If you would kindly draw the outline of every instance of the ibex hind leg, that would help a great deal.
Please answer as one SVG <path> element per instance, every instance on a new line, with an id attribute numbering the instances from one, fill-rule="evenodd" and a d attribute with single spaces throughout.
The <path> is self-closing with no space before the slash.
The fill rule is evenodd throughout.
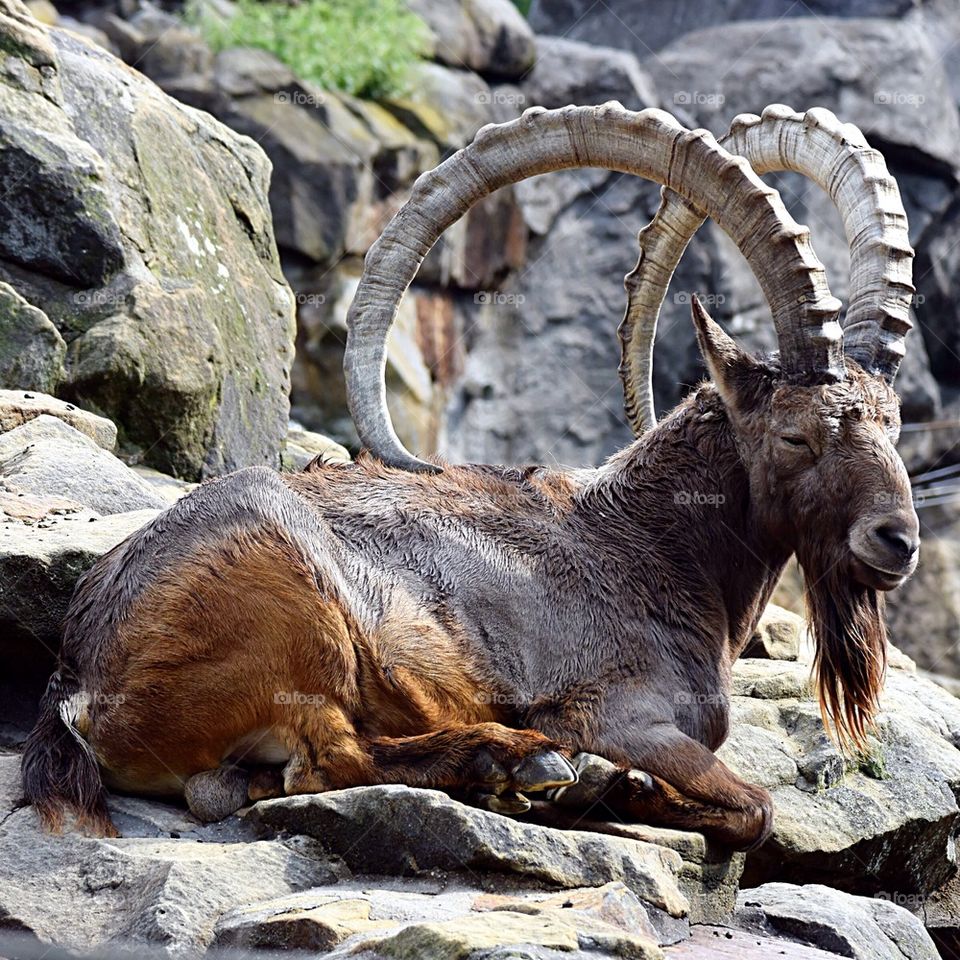
<path id="1" fill-rule="evenodd" d="M 454 726 L 409 737 L 364 737 L 357 732 L 346 713 L 329 703 L 306 725 L 291 733 L 291 757 L 284 770 L 284 787 L 287 794 L 319 792 L 354 786 L 394 783 L 417 787 L 478 792 L 487 797 L 499 798 L 486 804 L 502 812 L 516 812 L 510 797 L 523 791 L 538 791 L 575 782 L 576 774 L 557 744 L 533 730 L 515 730 L 494 722 Z"/>

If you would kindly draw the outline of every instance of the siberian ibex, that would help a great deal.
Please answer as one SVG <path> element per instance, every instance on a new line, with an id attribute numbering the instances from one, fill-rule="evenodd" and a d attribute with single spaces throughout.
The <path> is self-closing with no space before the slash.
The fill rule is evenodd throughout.
<path id="1" fill-rule="evenodd" d="M 737 119 L 733 145 L 764 169 L 797 168 L 832 188 L 853 244 L 853 283 L 844 328 L 808 236 L 744 160 L 658 111 L 607 106 L 527 111 L 518 121 L 482 129 L 473 143 L 418 180 L 409 201 L 370 250 L 350 315 L 346 370 L 351 408 L 368 453 L 349 465 L 315 465 L 294 476 L 255 467 L 206 483 L 101 559 L 79 584 L 66 621 L 62 653 L 22 760 L 25 792 L 47 825 L 57 829 L 70 809 L 89 830 L 111 831 L 102 781 L 127 791 L 185 795 L 198 815 L 219 816 L 261 796 L 388 782 L 477 791 L 494 810 L 523 810 L 523 791 L 563 788 L 577 777 L 566 757 L 595 753 L 619 765 L 605 798 L 625 816 L 697 830 L 740 848 L 761 842 L 771 827 L 770 795 L 736 777 L 712 754 L 727 734 L 729 674 L 789 557 L 796 552 L 806 576 L 821 704 L 844 741 L 861 744 L 875 712 L 886 659 L 881 596 L 914 570 L 919 528 L 905 470 L 895 450 L 900 414 L 892 387 L 909 325 L 911 251 L 896 185 L 858 133 L 823 111 Z M 777 357 L 748 357 L 695 303 L 692 316 L 711 381 L 595 471 L 439 465 L 411 458 L 391 428 L 384 391 L 385 340 L 398 305 L 423 258 L 442 232 L 491 190 L 533 175 L 578 166 L 602 167 L 653 178 L 686 200 L 670 200 L 644 239 L 645 313 L 630 330 L 649 331 L 685 240 L 661 226 L 672 215 L 688 235 L 710 215 L 741 248 L 765 292 L 780 341 Z M 646 356 L 644 343 L 627 351 L 628 380 L 634 358 Z M 633 398 L 647 385 L 630 381 Z"/>

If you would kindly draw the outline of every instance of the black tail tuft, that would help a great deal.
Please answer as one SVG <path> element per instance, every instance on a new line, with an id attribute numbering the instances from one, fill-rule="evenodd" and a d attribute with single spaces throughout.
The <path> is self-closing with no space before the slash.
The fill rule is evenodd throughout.
<path id="1" fill-rule="evenodd" d="M 33 805 L 45 829 L 55 833 L 62 832 L 66 813 L 73 812 L 77 818 L 77 825 L 87 833 L 100 836 L 116 836 L 117 832 L 108 813 L 105 792 L 98 763 L 92 749 L 73 725 L 80 693 L 79 681 L 65 667 L 51 677 L 41 702 L 39 719 L 27 739 L 21 765 L 22 784 L 25 801 Z"/>

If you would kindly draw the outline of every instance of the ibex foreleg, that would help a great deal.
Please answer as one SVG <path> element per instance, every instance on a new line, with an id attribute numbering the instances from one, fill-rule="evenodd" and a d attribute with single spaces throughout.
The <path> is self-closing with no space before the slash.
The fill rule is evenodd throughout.
<path id="1" fill-rule="evenodd" d="M 605 812 L 625 819 L 701 832 L 711 839 L 738 849 L 750 849 L 763 842 L 772 830 L 773 804 L 768 792 L 739 778 L 709 750 L 670 724 L 655 724 L 632 739 L 629 762 L 623 755 L 623 746 L 617 745 L 604 752 L 621 760 L 620 766 L 600 757 L 584 754 L 574 760 L 582 776 L 578 785 L 557 791 L 556 798 L 561 804 L 591 809 L 591 816 L 600 817 Z"/>

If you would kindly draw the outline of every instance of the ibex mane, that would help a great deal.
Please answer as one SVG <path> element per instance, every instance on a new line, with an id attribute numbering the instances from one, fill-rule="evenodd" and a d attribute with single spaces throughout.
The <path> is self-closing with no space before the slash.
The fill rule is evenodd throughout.
<path id="1" fill-rule="evenodd" d="M 315 464 L 293 476 L 255 467 L 206 483 L 108 553 L 82 578 L 68 613 L 61 654 L 23 758 L 24 791 L 48 827 L 60 828 L 68 811 L 94 832 L 112 831 L 102 782 L 133 793 L 182 794 L 200 817 L 220 817 L 259 797 L 388 782 L 465 791 L 497 811 L 526 809 L 525 792 L 552 789 L 568 803 L 589 795 L 568 758 L 594 754 L 614 763 L 604 799 L 623 816 L 696 830 L 740 848 L 761 842 L 772 827 L 770 795 L 734 775 L 712 754 L 727 735 L 730 672 L 792 553 L 804 569 L 821 703 L 843 743 L 861 745 L 876 712 L 886 659 L 881 595 L 913 572 L 918 552 L 918 525 L 906 472 L 895 450 L 900 412 L 892 386 L 909 326 L 911 251 L 897 187 L 859 133 L 822 110 L 800 115 L 779 107 L 734 121 L 730 154 L 704 131 L 687 131 L 665 112 L 607 106 L 527 111 L 518 121 L 482 129 L 473 143 L 418 180 L 410 199 L 370 251 L 350 315 L 346 370 L 352 412 L 368 452 L 352 464 Z M 436 238 L 480 197 L 524 177 L 581 165 L 644 175 L 667 187 L 658 219 L 644 231 L 623 336 L 627 409 L 641 436 L 596 470 L 428 464 L 406 453 L 389 424 L 383 381 L 386 337 L 401 297 Z M 743 251 L 767 297 L 779 340 L 778 356 L 749 357 L 694 303 L 696 335 L 711 378 L 659 424 L 652 422 L 648 358 L 656 314 L 684 246 L 705 215 L 714 218 Z M 842 320 L 809 239 L 751 167 L 793 169 L 814 177 L 832 192 L 852 242 L 850 306 Z"/>

